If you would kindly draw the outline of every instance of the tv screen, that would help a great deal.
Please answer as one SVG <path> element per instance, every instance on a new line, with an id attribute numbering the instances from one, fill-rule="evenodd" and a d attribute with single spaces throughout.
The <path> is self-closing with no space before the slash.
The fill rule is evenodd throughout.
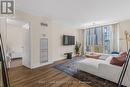
<path id="1" fill-rule="evenodd" d="M 75 45 L 75 36 L 63 35 L 63 45 Z"/>

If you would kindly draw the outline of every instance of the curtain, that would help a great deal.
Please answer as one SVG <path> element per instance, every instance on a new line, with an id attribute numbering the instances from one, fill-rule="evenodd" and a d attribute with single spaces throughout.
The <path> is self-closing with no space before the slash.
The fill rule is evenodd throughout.
<path id="1" fill-rule="evenodd" d="M 115 51 L 119 52 L 119 24 L 113 24 L 112 27 L 112 34 L 113 37 L 112 40 L 113 38 L 112 42 L 113 40 L 112 46 L 112 50 Z"/>
<path id="2" fill-rule="evenodd" d="M 86 51 L 91 52 L 93 51 L 96 52 L 110 53 L 111 52 L 112 44 L 111 45 L 112 41 L 112 34 L 113 30 L 112 32 L 112 26 L 111 25 L 107 25 L 105 26 L 95 27 L 86 29 L 85 33 L 86 35 Z"/>

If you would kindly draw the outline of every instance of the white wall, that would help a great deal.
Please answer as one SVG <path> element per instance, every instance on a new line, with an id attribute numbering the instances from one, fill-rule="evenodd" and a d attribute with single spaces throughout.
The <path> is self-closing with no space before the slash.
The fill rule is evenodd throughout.
<path id="1" fill-rule="evenodd" d="M 68 46 L 66 47 L 62 45 L 62 35 L 64 34 L 76 36 L 77 41 L 78 39 L 79 34 L 78 30 L 74 29 L 71 29 L 66 26 L 62 24 L 60 24 L 56 22 L 54 22 L 50 19 L 46 17 L 43 17 L 34 15 L 20 11 L 16 11 L 16 19 L 22 20 L 26 21 L 30 23 L 31 39 L 31 68 L 42 65 L 41 63 L 40 65 L 40 38 L 48 38 L 48 52 L 49 62 L 52 62 L 58 60 L 63 59 L 65 58 L 63 54 L 68 51 L 71 52 L 69 51 L 74 51 L 74 46 Z M 39 24 L 42 22 L 47 23 L 48 25 L 48 27 L 44 27 Z"/>
<path id="2" fill-rule="evenodd" d="M 29 29 L 21 27 L 23 26 L 23 24 L 19 24 L 12 22 L 11 23 L 7 23 L 7 30 L 6 35 L 7 33 L 6 44 L 7 42 L 6 48 L 6 52 L 7 56 L 10 56 L 9 54 L 11 54 L 11 59 L 12 58 L 17 58 L 21 57 L 22 59 L 22 64 L 25 66 L 30 68 L 30 64 L 31 66 L 30 61 L 31 63 L 30 55 L 31 51 L 30 50 L 30 34 Z M 10 65 L 10 62 L 9 63 Z"/>
<path id="3" fill-rule="evenodd" d="M 16 25 L 8 24 L 7 25 L 7 46 L 10 50 L 12 53 L 12 58 L 16 58 L 24 56 L 23 55 L 23 36 L 24 28 L 21 27 Z"/>
<path id="4" fill-rule="evenodd" d="M 127 51 L 126 41 L 124 32 L 127 31 L 128 31 L 130 35 L 130 20 L 126 20 L 128 21 L 123 21 L 119 23 L 119 47 L 120 51 Z M 130 48 L 130 43 L 129 46 Z"/>
<path id="5" fill-rule="evenodd" d="M 53 22 L 52 25 L 53 23 L 52 28 L 52 51 L 53 49 L 52 53 L 53 61 L 60 60 L 65 58 L 67 57 L 63 54 L 69 52 L 73 52 L 73 56 L 74 54 L 74 45 L 64 46 L 63 44 L 63 40 L 62 42 L 63 38 L 63 35 L 70 35 L 75 36 L 75 41 L 81 42 L 82 44 L 81 40 L 83 39 L 80 39 L 79 34 L 80 34 L 78 29 L 72 29 L 67 27 L 62 24 L 57 23 Z"/>
<path id="6" fill-rule="evenodd" d="M 112 45 L 113 50 L 121 52 L 122 51 L 127 51 L 126 40 L 126 38 L 124 32 L 127 31 L 130 35 L 130 20 L 125 20 L 127 21 L 122 21 L 118 23 L 112 25 L 113 29 L 113 47 Z M 130 45 L 130 43 L 128 44 Z M 129 47 L 130 47 L 130 46 L 129 46 Z"/>
<path id="7" fill-rule="evenodd" d="M 84 36 L 85 38 L 84 34 L 85 30 L 83 29 L 79 29 L 78 32 L 79 35 L 78 36 L 79 40 L 78 38 L 78 42 L 82 43 L 81 44 L 81 50 L 80 48 L 81 52 L 82 53 L 84 54 L 84 47 L 85 49 L 84 44 L 86 42 Z"/>
<path id="8" fill-rule="evenodd" d="M 61 24 L 57 22 L 52 21 L 52 20 L 47 17 L 43 17 L 34 15 L 20 11 L 16 11 L 16 18 L 20 20 L 24 20 L 29 22 L 30 23 L 31 39 L 31 67 L 33 67 L 41 65 L 40 62 L 40 50 L 39 52 L 40 46 L 40 38 L 48 38 L 48 47 L 49 53 L 48 58 L 49 56 L 49 61 L 53 62 L 54 61 L 58 60 L 63 59 L 65 58 L 64 53 L 67 52 L 73 51 L 74 53 L 74 46 L 63 46 L 62 43 L 62 35 L 64 34 L 68 35 L 72 35 L 75 36 L 77 41 L 80 42 L 85 43 L 82 41 L 84 36 L 80 36 L 83 35 L 83 30 L 79 31 L 81 30 L 70 28 L 68 27 L 63 24 Z M 119 23 L 119 33 L 120 39 L 123 38 L 124 38 L 122 33 L 124 30 L 128 30 L 129 32 L 130 28 L 130 22 L 128 21 L 123 22 Z M 124 50 L 126 49 L 124 45 L 124 42 L 126 41 L 121 41 L 121 40 L 119 41 L 120 47 L 119 45 L 120 49 L 120 50 Z M 48 25 L 48 27 L 43 27 L 39 24 L 42 22 L 47 23 Z"/>
<path id="9" fill-rule="evenodd" d="M 7 33 L 6 24 L 6 19 L 4 18 L 0 18 L 0 31 L 2 38 L 4 49 L 6 55 L 6 40 L 7 36 L 6 31 Z"/>
<path id="10" fill-rule="evenodd" d="M 20 11 L 17 10 L 15 15 L 16 19 L 17 19 L 29 22 L 30 24 L 30 37 L 31 41 L 30 39 L 30 44 L 31 50 L 30 48 L 31 52 L 30 60 L 31 64 L 30 62 L 30 68 L 37 67 L 35 66 L 40 66 L 40 39 L 42 36 L 43 33 L 44 35 L 43 27 L 41 27 L 40 23 L 44 21 L 43 20 L 45 20 L 45 21 L 43 22 L 46 22 L 46 20 L 44 19 L 46 18 L 38 17 L 40 16 L 31 15 L 31 14 Z M 50 48 L 49 50 L 49 54 L 52 54 L 50 52 Z M 49 60 L 51 57 L 50 56 L 52 55 L 49 55 Z M 49 36 L 47 33 L 46 36 Z"/>

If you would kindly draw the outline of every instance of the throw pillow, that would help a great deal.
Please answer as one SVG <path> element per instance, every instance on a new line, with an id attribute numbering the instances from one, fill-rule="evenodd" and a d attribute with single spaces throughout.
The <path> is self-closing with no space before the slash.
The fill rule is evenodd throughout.
<path id="1" fill-rule="evenodd" d="M 128 53 L 127 55 L 127 52 L 122 52 L 121 51 L 120 56 L 125 57 L 127 57 Z"/>
<path id="2" fill-rule="evenodd" d="M 121 56 L 119 57 L 113 57 L 111 61 L 110 60 L 110 64 L 114 65 L 121 66 L 125 63 L 126 57 Z"/>

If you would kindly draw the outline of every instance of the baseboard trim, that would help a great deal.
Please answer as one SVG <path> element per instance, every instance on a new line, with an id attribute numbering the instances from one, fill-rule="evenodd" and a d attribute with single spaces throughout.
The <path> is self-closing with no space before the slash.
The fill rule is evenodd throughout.
<path id="1" fill-rule="evenodd" d="M 60 58 L 49 62 L 37 65 L 31 67 L 31 69 L 33 69 L 47 65 L 54 63 L 54 62 L 66 59 L 66 57 L 62 58 Z"/>
<path id="2" fill-rule="evenodd" d="M 52 61 L 55 62 L 66 59 L 68 58 L 60 58 Z"/>
<path id="3" fill-rule="evenodd" d="M 23 57 L 19 57 L 15 58 L 11 58 L 11 60 L 23 59 L 21 58 Z"/>
<path id="4" fill-rule="evenodd" d="M 32 66 L 31 69 L 34 69 L 40 67 L 47 65 L 54 63 L 55 62 L 49 62 L 41 64 L 34 66 Z"/>

